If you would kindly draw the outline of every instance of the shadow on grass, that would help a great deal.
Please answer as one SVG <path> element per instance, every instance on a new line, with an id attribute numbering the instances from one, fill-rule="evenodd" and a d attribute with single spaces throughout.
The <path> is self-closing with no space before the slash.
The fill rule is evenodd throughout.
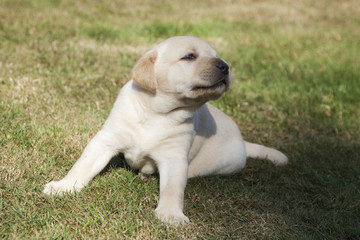
<path id="1" fill-rule="evenodd" d="M 125 169 L 130 171 L 134 171 L 126 162 L 123 154 L 121 153 L 119 153 L 111 159 L 107 166 L 100 172 L 100 175 L 102 175 L 109 171 L 109 169 L 114 168 L 125 168 Z"/>
<path id="2" fill-rule="evenodd" d="M 321 136 L 310 139 L 295 139 L 287 145 L 287 153 L 290 157 L 290 164 L 283 167 L 276 167 L 268 162 L 257 160 L 249 160 L 247 165 L 240 173 L 230 176 L 206 178 L 200 180 L 196 179 L 189 181 L 187 199 L 193 211 L 201 212 L 201 219 L 209 224 L 226 224 L 228 230 L 233 228 L 231 237 L 248 236 L 246 232 L 251 235 L 256 231 L 262 231 L 265 236 L 278 238 L 287 237 L 299 239 L 358 239 L 360 232 L 358 225 L 360 221 L 360 196 L 359 192 L 360 180 L 359 164 L 360 144 L 345 140 Z M 255 230 L 253 226 L 259 226 Z"/>

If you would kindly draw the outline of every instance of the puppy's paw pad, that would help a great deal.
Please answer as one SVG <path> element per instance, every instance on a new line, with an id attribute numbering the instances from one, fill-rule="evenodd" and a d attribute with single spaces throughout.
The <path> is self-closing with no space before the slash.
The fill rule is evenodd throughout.
<path id="1" fill-rule="evenodd" d="M 140 179 L 144 182 L 146 182 L 150 180 L 151 179 L 151 175 L 141 173 L 140 175 Z"/>
<path id="2" fill-rule="evenodd" d="M 156 209 L 155 212 L 155 216 L 160 220 L 165 223 L 177 226 L 180 225 L 182 225 L 188 223 L 189 221 L 188 217 L 187 217 L 180 211 L 172 211 L 168 210 Z"/>

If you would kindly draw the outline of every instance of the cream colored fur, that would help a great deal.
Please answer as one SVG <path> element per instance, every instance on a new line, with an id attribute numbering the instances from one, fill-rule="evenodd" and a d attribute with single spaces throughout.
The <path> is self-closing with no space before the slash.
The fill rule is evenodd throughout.
<path id="1" fill-rule="evenodd" d="M 204 41 L 194 37 L 174 37 L 163 42 L 142 56 L 134 68 L 133 77 L 121 90 L 110 114 L 102 128 L 88 144 L 81 156 L 68 173 L 63 179 L 46 184 L 43 192 L 50 195 L 61 195 L 65 192 L 79 191 L 91 181 L 108 163 L 112 157 L 120 152 L 124 153 L 126 161 L 132 168 L 140 170 L 142 179 L 146 180 L 150 175 L 158 172 L 160 177 L 160 198 L 155 213 L 156 217 L 165 222 L 176 224 L 185 223 L 188 219 L 183 213 L 185 187 L 188 178 L 213 174 L 230 174 L 240 171 L 245 165 L 247 157 L 262 158 L 268 159 L 276 164 L 283 164 L 287 162 L 286 156 L 277 150 L 255 144 L 244 142 L 237 126 L 231 119 L 219 110 L 206 102 L 218 98 L 230 88 L 231 78 L 226 62 L 219 58 L 215 50 Z"/>

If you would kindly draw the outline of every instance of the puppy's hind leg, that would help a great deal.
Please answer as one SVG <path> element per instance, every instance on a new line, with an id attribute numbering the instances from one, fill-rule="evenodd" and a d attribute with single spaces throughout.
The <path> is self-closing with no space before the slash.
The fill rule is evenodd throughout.
<path id="1" fill-rule="evenodd" d="M 252 158 L 261 159 L 265 159 L 270 161 L 276 165 L 278 165 L 278 166 L 287 164 L 288 160 L 288 158 L 281 152 L 273 148 L 266 147 L 262 145 L 252 143 L 248 142 L 245 142 L 247 157 Z"/>
<path id="2" fill-rule="evenodd" d="M 230 141 L 226 142 L 216 147 L 209 145 L 204 146 L 198 154 L 194 158 L 190 163 L 188 173 L 188 178 L 210 175 L 225 175 L 234 173 L 239 171 L 245 166 L 246 162 L 246 154 L 245 147 L 244 143 L 241 138 L 237 138 Z"/>
<path id="3" fill-rule="evenodd" d="M 152 177 L 150 176 L 156 172 L 156 167 L 153 161 L 150 160 L 149 159 L 141 169 L 140 172 L 140 177 L 143 182 L 146 182 Z"/>
<path id="4" fill-rule="evenodd" d="M 89 142 L 81 156 L 68 173 L 64 178 L 59 181 L 53 181 L 45 185 L 43 192 L 49 195 L 61 195 L 66 192 L 77 192 L 79 191 L 90 182 L 92 178 L 100 172 L 108 163 L 113 156 L 117 154 L 119 150 L 114 144 L 115 140 L 114 135 L 103 130 L 99 131 L 95 137 Z"/>

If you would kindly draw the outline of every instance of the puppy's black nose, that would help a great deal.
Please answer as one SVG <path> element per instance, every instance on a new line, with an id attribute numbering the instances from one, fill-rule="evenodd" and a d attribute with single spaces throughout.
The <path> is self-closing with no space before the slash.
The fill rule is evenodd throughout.
<path id="1" fill-rule="evenodd" d="M 226 63 L 222 61 L 218 61 L 216 64 L 216 66 L 221 72 L 222 73 L 226 75 L 230 74 L 229 73 L 229 67 Z"/>

